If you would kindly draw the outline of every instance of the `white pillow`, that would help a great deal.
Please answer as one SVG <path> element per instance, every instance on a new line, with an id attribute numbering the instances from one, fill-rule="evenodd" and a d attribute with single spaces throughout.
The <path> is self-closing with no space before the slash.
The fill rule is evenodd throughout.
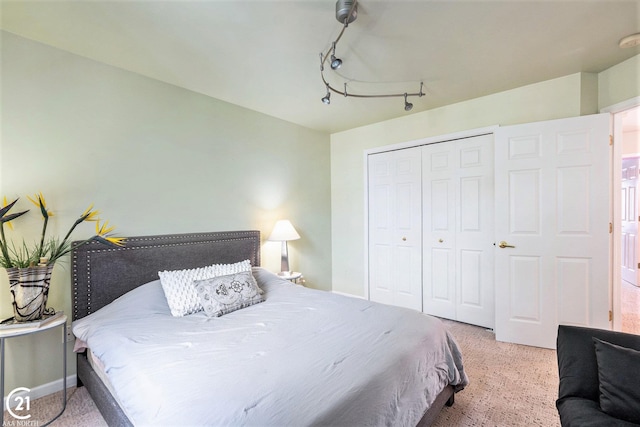
<path id="1" fill-rule="evenodd" d="M 194 280 L 201 280 L 248 271 L 251 271 L 251 265 L 249 259 L 235 264 L 216 264 L 200 268 L 170 271 L 162 271 L 158 272 L 163 290 L 172 315 L 176 317 L 180 317 L 198 312 L 204 310 L 194 286 Z"/>

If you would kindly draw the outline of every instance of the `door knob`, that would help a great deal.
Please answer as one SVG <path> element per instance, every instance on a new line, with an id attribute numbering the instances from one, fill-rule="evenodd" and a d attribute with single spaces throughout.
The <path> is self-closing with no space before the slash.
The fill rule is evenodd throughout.
<path id="1" fill-rule="evenodd" d="M 402 241 L 406 241 L 408 239 L 406 237 L 402 237 Z"/>
<path id="2" fill-rule="evenodd" d="M 439 243 L 443 243 L 445 241 L 443 239 L 439 239 L 438 241 Z"/>
<path id="3" fill-rule="evenodd" d="M 515 248 L 515 246 L 511 245 L 509 245 L 506 241 L 502 241 L 499 243 L 499 247 L 502 248 Z"/>

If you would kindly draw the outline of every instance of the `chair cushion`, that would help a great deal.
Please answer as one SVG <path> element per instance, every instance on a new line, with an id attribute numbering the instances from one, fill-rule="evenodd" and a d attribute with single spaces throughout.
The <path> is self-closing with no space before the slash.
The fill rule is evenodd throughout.
<path id="1" fill-rule="evenodd" d="M 617 419 L 601 411 L 598 402 L 583 398 L 566 398 L 558 401 L 557 406 L 560 417 L 561 425 L 565 427 L 637 427 L 637 424 Z"/>
<path id="2" fill-rule="evenodd" d="M 598 367 L 600 397 L 599 400 L 601 409 L 606 413 L 616 418 L 640 424 L 640 351 L 635 350 L 609 343 L 593 337 Z"/>

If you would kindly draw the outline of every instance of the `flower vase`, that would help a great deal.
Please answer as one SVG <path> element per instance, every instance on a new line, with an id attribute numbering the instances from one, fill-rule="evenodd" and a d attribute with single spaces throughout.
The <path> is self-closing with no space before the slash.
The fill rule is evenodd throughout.
<path id="1" fill-rule="evenodd" d="M 47 265 L 23 268 L 7 268 L 10 290 L 14 312 L 14 319 L 18 322 L 24 322 L 42 319 L 44 314 L 48 314 L 46 307 L 49 289 L 50 280 L 54 265 Z"/>

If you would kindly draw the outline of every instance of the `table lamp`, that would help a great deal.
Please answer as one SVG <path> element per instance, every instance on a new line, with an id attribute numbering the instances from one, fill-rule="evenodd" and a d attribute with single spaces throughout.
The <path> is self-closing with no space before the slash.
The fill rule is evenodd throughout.
<path id="1" fill-rule="evenodd" d="M 280 220 L 277 221 L 271 234 L 268 239 L 270 241 L 282 241 L 281 258 L 281 271 L 279 274 L 283 276 L 287 276 L 291 274 L 289 266 L 287 241 L 300 239 L 300 236 L 295 229 L 289 220 Z"/>

